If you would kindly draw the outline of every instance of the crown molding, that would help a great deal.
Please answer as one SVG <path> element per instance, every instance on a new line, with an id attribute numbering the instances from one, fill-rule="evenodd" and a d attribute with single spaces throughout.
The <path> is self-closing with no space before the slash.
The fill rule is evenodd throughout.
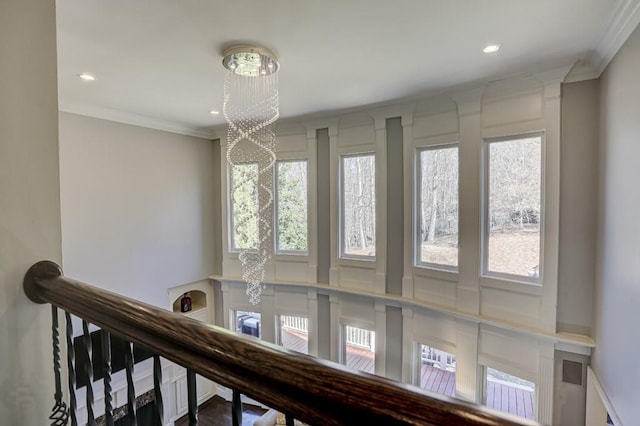
<path id="1" fill-rule="evenodd" d="M 614 12 L 607 26 L 607 29 L 599 44 L 595 51 L 591 56 L 590 61 L 594 69 L 596 77 L 599 77 L 618 51 L 623 45 L 640 22 L 640 0 L 622 0 Z"/>
<path id="2" fill-rule="evenodd" d="M 181 123 L 153 118 L 133 113 L 126 112 L 113 109 L 93 106 L 69 103 L 60 103 L 58 107 L 59 111 L 101 119 L 126 124 L 168 132 L 210 140 L 214 139 L 215 133 L 210 129 L 206 128 L 192 127 Z"/>

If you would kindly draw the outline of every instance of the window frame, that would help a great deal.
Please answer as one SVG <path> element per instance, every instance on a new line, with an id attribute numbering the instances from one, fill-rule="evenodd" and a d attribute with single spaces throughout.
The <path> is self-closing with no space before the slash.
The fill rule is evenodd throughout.
<path id="1" fill-rule="evenodd" d="M 273 175 L 274 199 L 273 227 L 274 231 L 273 235 L 274 255 L 293 256 L 309 256 L 309 202 L 308 198 L 305 206 L 306 216 L 306 228 L 307 246 L 306 250 L 280 250 L 278 246 L 279 220 L 278 212 L 279 208 L 278 164 L 284 163 L 305 162 L 306 184 L 305 190 L 308 196 L 309 175 L 309 162 L 307 158 L 287 158 L 285 159 L 277 159 L 274 166 Z"/>
<path id="2" fill-rule="evenodd" d="M 486 279 L 529 285 L 537 287 L 542 287 L 544 279 L 544 259 L 545 223 L 545 188 L 546 176 L 545 167 L 546 139 L 544 131 L 536 131 L 488 138 L 484 138 L 482 142 L 482 156 L 481 227 L 481 254 L 480 258 L 481 278 Z M 513 141 L 540 137 L 540 210 L 539 229 L 539 248 L 538 277 L 531 277 L 502 272 L 490 271 L 488 267 L 489 259 L 489 215 L 490 193 L 489 189 L 490 179 L 489 173 L 490 169 L 490 144 L 495 143 Z"/>
<path id="3" fill-rule="evenodd" d="M 233 175 L 234 167 L 238 165 L 256 165 L 257 169 L 256 180 L 256 186 L 259 186 L 259 164 L 255 161 L 247 161 L 227 166 L 228 174 L 228 189 L 229 187 L 228 196 L 228 210 L 229 236 L 228 240 L 229 246 L 229 253 L 237 254 L 242 251 L 251 252 L 257 252 L 258 247 L 252 248 L 240 248 L 235 246 L 235 227 L 234 214 L 233 189 L 234 191 Z"/>
<path id="4" fill-rule="evenodd" d="M 342 260 L 351 260 L 375 263 L 378 251 L 377 248 L 377 234 L 376 237 L 376 255 L 371 256 L 350 254 L 345 253 L 345 199 L 345 195 L 344 160 L 348 158 L 369 156 L 373 157 L 374 163 L 374 196 L 375 198 L 377 181 L 375 174 L 376 170 L 376 155 L 375 151 L 365 151 L 339 155 L 339 173 L 338 171 L 339 179 L 338 216 L 338 224 L 339 230 L 338 235 L 339 239 L 338 258 Z M 374 228 L 376 232 L 378 218 L 376 213 Z M 374 207 L 375 214 L 376 212 L 377 199 Z"/>
<path id="5" fill-rule="evenodd" d="M 460 191 L 460 146 L 459 142 L 450 142 L 446 143 L 416 147 L 415 152 L 414 171 L 414 201 L 413 205 L 414 209 L 413 237 L 414 235 L 413 250 L 413 267 L 434 271 L 442 271 L 455 274 L 459 273 L 460 260 L 459 251 L 459 241 L 460 235 L 459 231 Z M 458 219 L 457 234 L 458 238 L 457 259 L 457 266 L 446 265 L 442 264 L 421 261 L 422 254 L 421 239 L 421 222 L 422 190 L 421 186 L 422 176 L 422 153 L 426 151 L 430 151 L 449 148 L 456 148 L 458 159 Z"/>

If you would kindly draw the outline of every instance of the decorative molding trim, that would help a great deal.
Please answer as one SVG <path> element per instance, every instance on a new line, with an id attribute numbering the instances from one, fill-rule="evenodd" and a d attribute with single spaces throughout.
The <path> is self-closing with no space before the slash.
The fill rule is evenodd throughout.
<path id="1" fill-rule="evenodd" d="M 163 120 L 141 115 L 108 108 L 76 104 L 69 104 L 61 103 L 59 106 L 59 111 L 95 118 L 152 129 L 210 140 L 217 138 L 215 132 L 211 129 L 193 127 L 180 123 L 167 120 Z"/>
<path id="2" fill-rule="evenodd" d="M 629 37 L 634 30 L 640 23 L 640 0 L 622 0 L 614 12 L 607 26 L 607 29 L 598 46 L 589 59 L 595 70 L 596 77 L 599 77 L 613 58 Z"/>
<path id="3" fill-rule="evenodd" d="M 480 324 L 518 333 L 524 335 L 539 338 L 557 343 L 565 343 L 582 347 L 593 348 L 597 346 L 591 337 L 572 334 L 550 332 L 544 329 L 512 323 L 501 319 L 487 317 L 480 314 L 469 313 L 445 306 L 389 294 L 379 294 L 351 289 L 341 288 L 319 283 L 306 283 L 279 281 L 268 282 L 263 283 L 267 286 L 277 286 L 297 288 L 316 289 L 319 294 L 328 294 L 330 303 L 340 303 L 339 295 L 351 295 L 371 298 L 387 305 L 400 307 L 405 315 L 409 315 L 417 309 L 423 309 L 449 316 L 454 319 L 476 324 Z M 221 282 L 223 286 L 238 285 L 243 286 L 244 282 L 238 277 L 229 277 L 213 275 L 208 278 Z"/>

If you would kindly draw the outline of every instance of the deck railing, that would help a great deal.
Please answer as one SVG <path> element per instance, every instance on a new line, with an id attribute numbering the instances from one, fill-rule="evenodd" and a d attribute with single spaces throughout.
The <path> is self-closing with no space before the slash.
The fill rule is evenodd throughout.
<path id="1" fill-rule="evenodd" d="M 498 413 L 482 407 L 426 392 L 414 387 L 383 378 L 355 371 L 331 362 L 292 352 L 275 345 L 244 336 L 142 303 L 63 276 L 60 268 L 54 262 L 44 261 L 31 266 L 25 277 L 23 290 L 33 302 L 52 304 L 55 392 L 55 403 L 51 419 L 51 425 L 77 424 L 75 387 L 76 381 L 72 314 L 82 319 L 84 337 L 81 344 L 85 360 L 87 424 L 94 425 L 92 374 L 92 349 L 89 324 L 103 328 L 101 357 L 104 368 L 105 416 L 107 426 L 113 424 L 111 389 L 110 336 L 115 335 L 126 340 L 125 362 L 127 382 L 127 411 L 130 424 L 137 425 L 133 367 L 132 343 L 146 347 L 154 354 L 154 425 L 163 424 L 160 356 L 187 368 L 188 416 L 190 425 L 197 425 L 196 373 L 233 390 L 232 420 L 234 425 L 242 424 L 241 393 L 286 414 L 288 425 L 296 418 L 311 425 L 344 425 L 367 424 L 402 425 L 532 425 L 536 423 Z M 64 401 L 59 353 L 58 308 L 65 310 L 68 375 L 67 401 Z"/>

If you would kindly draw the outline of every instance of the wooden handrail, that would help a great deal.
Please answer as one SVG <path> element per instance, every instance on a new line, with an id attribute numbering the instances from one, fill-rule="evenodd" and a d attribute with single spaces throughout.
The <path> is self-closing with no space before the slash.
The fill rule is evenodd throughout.
<path id="1" fill-rule="evenodd" d="M 533 425 L 537 423 L 429 392 L 385 378 L 356 371 L 335 363 L 290 351 L 278 346 L 191 319 L 63 276 L 60 267 L 53 262 L 43 261 L 32 266 L 25 276 L 24 289 L 28 297 L 36 303 L 50 303 L 124 338 L 148 348 L 159 355 L 222 385 L 236 390 L 275 409 L 285 412 L 310 425 L 344 425 L 367 424 L 402 425 Z"/>

